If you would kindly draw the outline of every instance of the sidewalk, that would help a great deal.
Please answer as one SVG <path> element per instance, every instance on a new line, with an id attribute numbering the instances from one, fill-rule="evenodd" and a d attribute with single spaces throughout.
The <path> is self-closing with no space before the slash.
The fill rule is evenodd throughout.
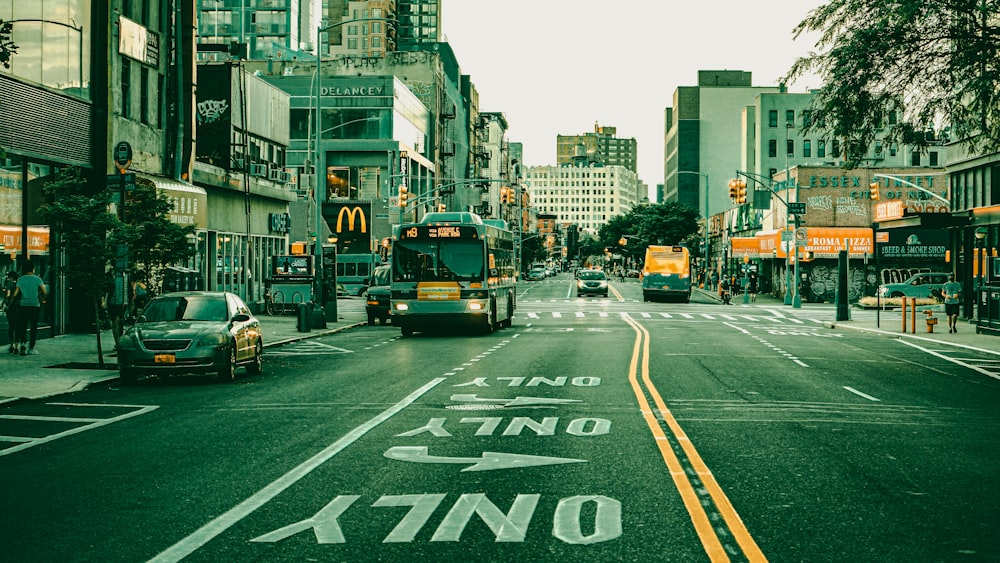
<path id="1" fill-rule="evenodd" d="M 983 334 L 976 334 L 976 326 L 973 320 L 959 318 L 957 325 L 958 333 L 949 333 L 943 304 L 917 307 L 915 332 L 908 316 L 906 333 L 902 331 L 901 310 L 895 309 L 878 311 L 853 307 L 849 309 L 849 321 L 836 321 L 837 305 L 829 303 L 803 303 L 800 310 L 784 304 L 784 300 L 765 294 L 760 294 L 755 302 L 749 305 L 783 308 L 789 311 L 801 311 L 796 315 L 830 322 L 830 326 L 836 329 L 844 329 L 864 331 L 889 337 L 912 339 L 955 347 L 979 350 L 1000 356 L 1000 337 Z M 933 333 L 928 333 L 924 310 L 931 310 L 938 321 Z M 700 294 L 721 303 L 717 292 L 694 288 Z M 743 307 L 743 296 L 739 295 L 732 298 L 730 307 Z"/>
<path id="2" fill-rule="evenodd" d="M 26 399 L 38 399 L 84 389 L 89 385 L 118 378 L 117 359 L 114 350 L 114 340 L 109 330 L 102 333 L 102 348 L 106 369 L 91 367 L 81 368 L 80 365 L 96 366 L 100 363 L 97 352 L 97 336 L 93 334 L 69 334 L 37 340 L 38 355 L 18 356 L 8 354 L 6 344 L 0 352 L 0 404 Z M 343 299 L 338 302 L 338 319 L 336 323 L 328 322 L 326 329 L 314 329 L 308 332 L 297 331 L 297 315 L 275 316 L 262 315 L 258 317 L 262 328 L 266 348 L 294 341 L 336 333 L 367 322 L 363 300 L 349 300 Z"/>

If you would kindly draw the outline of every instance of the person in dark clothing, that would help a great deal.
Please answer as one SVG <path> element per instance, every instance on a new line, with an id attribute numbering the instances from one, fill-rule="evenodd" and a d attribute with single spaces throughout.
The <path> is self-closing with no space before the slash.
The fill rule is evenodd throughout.
<path id="1" fill-rule="evenodd" d="M 19 336 L 18 329 L 20 320 L 18 316 L 19 304 L 20 299 L 15 297 L 16 283 L 19 276 L 16 271 L 8 271 L 5 278 L 3 289 L 3 300 L 4 310 L 7 316 L 8 326 L 9 353 L 18 353 L 19 347 Z"/>

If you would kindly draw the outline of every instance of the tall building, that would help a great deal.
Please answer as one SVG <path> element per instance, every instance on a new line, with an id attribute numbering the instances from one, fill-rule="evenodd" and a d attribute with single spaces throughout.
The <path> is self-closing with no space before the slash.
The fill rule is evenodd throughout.
<path id="1" fill-rule="evenodd" d="M 397 35 L 401 50 L 407 50 L 416 45 L 425 44 L 433 44 L 443 41 L 441 30 L 441 0 L 396 0 L 398 19 Z"/>
<path id="2" fill-rule="evenodd" d="M 546 214 L 554 215 L 561 226 L 576 224 L 582 231 L 595 236 L 599 229 L 614 217 L 626 214 L 641 201 L 645 188 L 635 172 L 623 166 L 583 166 L 562 165 L 558 166 L 530 166 L 524 176 L 533 207 L 540 216 Z"/>
<path id="3" fill-rule="evenodd" d="M 197 0 L 197 40 L 202 59 L 219 59 L 220 55 L 209 54 L 212 45 L 228 56 L 230 44 L 235 47 L 233 54 L 245 59 L 258 60 L 291 60 L 300 56 L 299 51 L 312 51 L 313 34 L 319 20 L 320 0 L 273 0 L 241 1 Z"/>
<path id="4" fill-rule="evenodd" d="M 595 122 L 594 131 L 578 135 L 557 135 L 557 164 L 561 165 L 578 163 L 583 159 L 586 165 L 592 163 L 608 166 L 622 166 L 637 173 L 637 141 L 633 138 L 617 138 L 616 127 L 602 126 Z"/>
<path id="5" fill-rule="evenodd" d="M 698 210 L 702 216 L 706 215 L 705 187 L 708 182 L 707 216 L 733 206 L 728 199 L 727 183 L 742 164 L 742 149 L 745 136 L 740 117 L 745 108 L 753 105 L 759 94 L 779 91 L 778 87 L 752 87 L 750 72 L 722 70 L 701 70 L 698 74 L 698 85 L 678 87 L 673 94 L 672 107 L 666 108 L 664 155 L 664 202 L 677 202 Z"/>

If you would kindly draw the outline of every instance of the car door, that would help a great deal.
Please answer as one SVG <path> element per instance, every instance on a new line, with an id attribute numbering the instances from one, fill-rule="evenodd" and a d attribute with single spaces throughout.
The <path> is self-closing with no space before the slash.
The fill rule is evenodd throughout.
<path id="1" fill-rule="evenodd" d="M 249 310 L 237 296 L 232 294 L 226 294 L 229 321 L 236 345 L 236 358 L 238 362 L 249 358 L 253 352 L 250 346 L 249 321 L 234 321 L 233 317 L 240 313 L 244 313 L 249 314 Z"/>

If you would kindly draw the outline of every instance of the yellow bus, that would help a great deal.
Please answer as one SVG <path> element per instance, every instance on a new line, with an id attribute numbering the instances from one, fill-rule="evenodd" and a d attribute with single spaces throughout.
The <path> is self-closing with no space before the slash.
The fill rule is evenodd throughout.
<path id="1" fill-rule="evenodd" d="M 640 276 L 644 301 L 650 301 L 655 298 L 674 299 L 689 302 L 691 296 L 692 288 L 690 256 L 687 248 L 682 246 L 664 246 L 652 245 L 647 247 L 644 266 Z"/>
<path id="2" fill-rule="evenodd" d="M 392 273 L 390 305 L 393 324 L 399 326 L 403 336 L 411 336 L 414 331 L 469 325 L 485 333 L 511 325 L 515 308 L 517 267 L 513 233 L 502 224 L 465 212 L 428 213 L 420 223 L 403 224 L 396 227 L 392 248 Z"/>

